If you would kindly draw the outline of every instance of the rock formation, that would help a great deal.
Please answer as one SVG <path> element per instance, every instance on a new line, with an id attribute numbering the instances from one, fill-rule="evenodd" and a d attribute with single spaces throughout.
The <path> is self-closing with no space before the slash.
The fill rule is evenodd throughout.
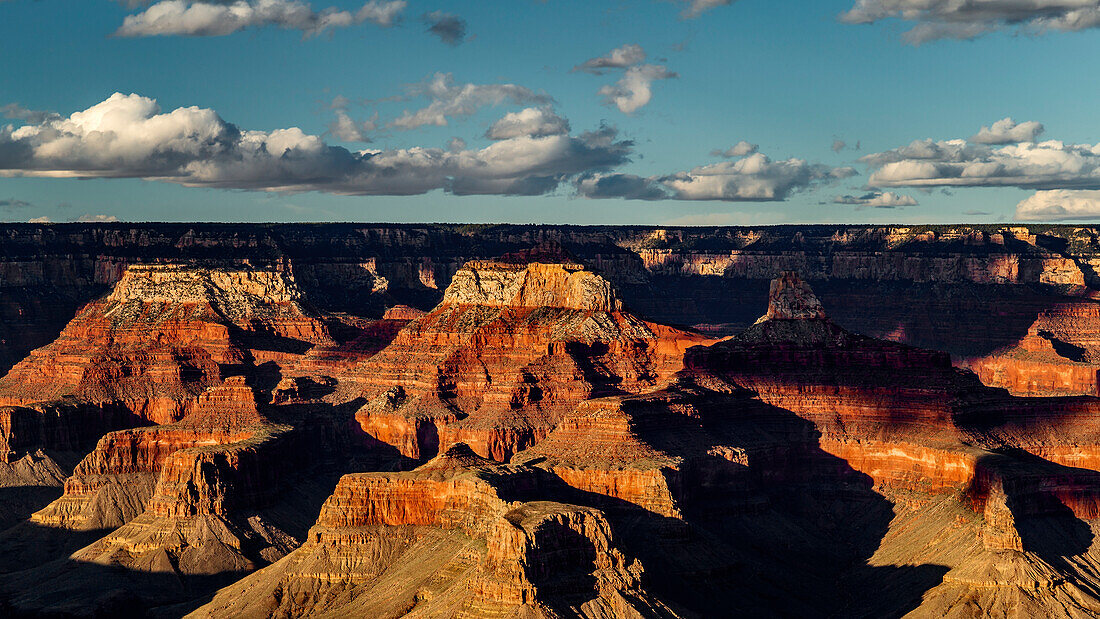
<path id="1" fill-rule="evenodd" d="M 461 441 L 483 456 L 502 461 L 539 441 L 580 401 L 605 395 L 654 389 L 679 369 L 685 348 L 707 340 L 703 336 L 647 322 L 627 313 L 609 282 L 575 263 L 516 262 L 512 260 L 470 262 L 455 275 L 438 308 L 409 322 L 384 349 L 362 363 L 338 373 L 336 399 L 364 402 L 355 416 L 365 434 L 415 460 L 431 456 Z"/>
<path id="2" fill-rule="evenodd" d="M 35 351 L 0 381 L 0 523 L 16 525 L 0 534 L 0 614 L 102 615 L 127 611 L 203 616 L 673 617 L 678 616 L 1100 616 L 1100 398 L 1083 396 L 1096 375 L 1066 373 L 1095 363 L 1095 230 L 918 229 L 661 231 L 564 230 L 550 243 L 488 261 L 478 253 L 531 245 L 536 229 L 428 231 L 396 227 L 307 236 L 242 233 L 232 251 L 262 255 L 269 264 L 210 267 L 229 241 L 200 228 L 174 237 L 175 249 L 205 256 L 190 266 L 127 267 L 126 259 L 96 266 L 100 283 L 119 282 L 112 293 L 85 306 L 54 343 Z M 1017 300 L 1002 316 L 958 316 L 1003 334 L 970 334 L 959 349 L 998 352 L 959 358 L 894 340 L 951 339 L 938 326 L 907 334 L 908 318 L 933 308 L 995 307 L 1006 298 Z M 711 294 L 730 320 L 713 333 L 737 332 L 721 340 L 642 319 L 627 308 L 695 303 Z M 165 236 L 132 241 L 109 235 L 118 246 L 165 247 Z M 362 244 L 388 249 L 369 259 L 355 253 Z"/>
<path id="3" fill-rule="evenodd" d="M 309 614 L 376 616 L 504 616 L 549 617 L 674 616 L 672 612 L 642 589 L 642 565 L 628 558 L 616 547 L 610 525 L 599 510 L 553 502 L 523 499 L 538 494 L 538 479 L 533 469 L 503 465 L 481 458 L 460 442 L 413 472 L 386 474 L 371 473 L 345 476 L 325 504 L 305 544 L 284 559 L 221 591 L 211 602 L 194 613 L 193 617 L 250 616 L 298 616 Z"/>
<path id="4" fill-rule="evenodd" d="M 150 424 L 168 424 L 184 418 L 204 390 L 221 382 L 224 375 L 263 372 L 288 363 L 316 344 L 331 342 L 324 321 L 303 303 L 301 293 L 291 278 L 276 272 L 243 268 L 211 269 L 164 265 L 128 268 L 110 294 L 85 306 L 53 343 L 35 351 L 0 379 L 0 450 L 10 459 L 40 448 L 57 451 L 85 453 L 106 431 Z"/>
<path id="5" fill-rule="evenodd" d="M 1005 388 L 1015 395 L 1100 395 L 1100 301 L 1082 301 L 1073 304 L 1063 303 L 1041 312 L 1024 337 L 1016 344 L 999 349 L 984 357 L 965 359 L 964 364 L 980 376 L 984 384 Z"/>

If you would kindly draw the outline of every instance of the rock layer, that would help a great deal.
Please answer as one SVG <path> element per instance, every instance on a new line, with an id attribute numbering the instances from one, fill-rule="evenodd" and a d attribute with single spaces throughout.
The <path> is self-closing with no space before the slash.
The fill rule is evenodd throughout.
<path id="1" fill-rule="evenodd" d="M 412 613 L 427 616 L 573 616 L 592 617 L 672 614 L 641 588 L 641 565 L 627 560 L 615 546 L 610 526 L 599 510 L 543 501 L 524 502 L 521 497 L 537 489 L 535 470 L 499 465 L 483 459 L 460 443 L 412 473 L 363 474 L 344 477 L 324 507 L 305 544 L 277 564 L 260 571 L 221 593 L 192 617 L 297 615 L 308 614 L 389 616 Z"/>
<path id="2" fill-rule="evenodd" d="M 368 360 L 337 377 L 341 384 L 336 396 L 346 401 L 358 398 L 365 402 L 355 416 L 365 434 L 413 459 L 425 458 L 454 443 L 465 442 L 479 454 L 502 462 L 543 438 L 569 409 L 585 399 L 620 392 L 636 392 L 654 388 L 679 369 L 684 349 L 707 338 L 641 320 L 625 311 L 607 280 L 574 264 L 472 262 L 458 273 L 437 309 L 408 323 L 388 346 Z"/>

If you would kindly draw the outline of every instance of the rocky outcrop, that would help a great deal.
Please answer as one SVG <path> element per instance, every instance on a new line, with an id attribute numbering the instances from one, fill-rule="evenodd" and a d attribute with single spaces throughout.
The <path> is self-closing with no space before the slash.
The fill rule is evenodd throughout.
<path id="1" fill-rule="evenodd" d="M 831 323 L 806 285 L 788 273 L 772 286 L 772 306 L 765 318 L 739 336 L 688 351 L 685 368 L 669 388 L 647 394 L 593 400 L 578 407 L 547 438 L 516 459 L 545 470 L 587 496 L 604 496 L 611 513 L 641 508 L 653 518 L 671 518 L 703 526 L 732 546 L 726 553 L 738 554 L 744 533 L 726 533 L 731 519 L 756 522 L 791 518 L 791 505 L 811 501 L 810 512 L 855 503 L 874 513 L 875 496 L 892 500 L 895 512 L 880 523 L 884 535 L 865 551 L 868 564 L 880 568 L 937 560 L 950 568 L 940 587 L 924 592 L 916 616 L 932 616 L 956 607 L 967 596 L 982 608 L 1001 605 L 1012 596 L 1039 589 L 1027 607 L 1044 614 L 1061 614 L 1065 602 L 1094 613 L 1100 604 L 1076 583 L 1095 582 L 1100 574 L 1088 566 L 1100 553 L 1087 536 L 1071 551 L 1089 557 L 1056 566 L 1051 537 L 1082 540 L 1079 527 L 1100 517 L 1100 477 L 1090 445 L 1100 444 L 1100 400 L 1093 398 L 1015 398 L 981 385 L 973 375 L 954 369 L 946 355 L 854 335 Z M 739 594 L 731 587 L 712 594 L 732 605 Z M 943 511 L 957 519 L 944 535 Z M 813 541 L 802 552 L 823 552 L 825 545 Z M 660 577 L 683 578 L 680 565 Z M 754 566 L 782 560 L 777 557 L 752 559 Z M 821 576 L 807 570 L 806 583 Z"/>
<path id="2" fill-rule="evenodd" d="M 152 423 L 167 424 L 184 418 L 204 390 L 221 383 L 223 373 L 245 373 L 266 363 L 287 365 L 315 344 L 330 342 L 325 323 L 305 305 L 294 280 L 278 272 L 248 269 L 212 269 L 165 265 L 128 268 L 110 294 L 85 306 L 53 343 L 35 351 L 0 380 L 0 404 L 17 407 L 0 409 L 0 430 L 12 455 L 38 448 L 82 451 L 107 431 Z"/>
<path id="3" fill-rule="evenodd" d="M 36 579 L 68 593 L 68 600 L 47 599 L 32 590 L 15 597 L 15 607 L 64 612 L 54 604 L 84 599 L 89 613 L 101 612 L 109 602 L 102 597 L 102 589 L 88 587 L 89 580 L 105 586 L 109 582 L 147 606 L 187 600 L 219 583 L 224 585 L 261 566 L 281 558 L 301 542 L 264 512 L 308 459 L 309 444 L 292 426 L 273 423 L 258 411 L 254 391 L 240 376 L 201 394 L 189 416 L 174 424 L 116 432 L 106 435 L 66 481 L 64 496 L 30 517 L 31 524 L 42 528 L 110 532 L 73 553 L 69 559 L 82 567 L 75 570 L 53 562 L 20 574 L 16 579 Z M 184 584 L 180 589 L 163 587 L 164 576 Z M 110 567 L 113 575 L 95 576 L 96 570 Z M 120 576 L 127 573 L 148 575 L 145 580 Z"/>
<path id="4" fill-rule="evenodd" d="M 324 507 L 305 544 L 283 560 L 220 592 L 211 602 L 191 615 L 196 617 L 298 615 L 322 612 L 344 615 L 385 616 L 413 613 L 428 616 L 577 616 L 588 617 L 673 615 L 666 607 L 643 591 L 641 564 L 628 559 L 616 548 L 610 525 L 599 510 L 545 501 L 526 502 L 520 498 L 538 488 L 534 470 L 501 465 L 482 459 L 461 443 L 413 472 L 392 474 L 361 474 L 344 477 Z"/>
<path id="5" fill-rule="evenodd" d="M 965 359 L 962 364 L 977 373 L 984 384 L 1007 389 L 1013 394 L 1025 396 L 1076 395 L 1100 395 L 1100 303 L 1093 301 L 1083 301 L 1073 304 L 1061 304 L 1040 313 L 1023 338 L 1015 344 L 995 351 L 984 357 Z"/>
<path id="6" fill-rule="evenodd" d="M 644 321 L 625 311 L 607 280 L 574 264 L 473 262 L 457 273 L 438 308 L 408 323 L 385 348 L 361 364 L 340 372 L 335 397 L 342 401 L 359 400 L 365 402 L 355 416 L 365 435 L 416 461 L 462 441 L 483 456 L 502 461 L 541 440 L 573 406 L 586 399 L 615 393 L 653 390 L 680 368 L 684 349 L 707 339 L 701 336 Z"/>
<path id="7" fill-rule="evenodd" d="M 40 525 L 78 530 L 95 530 L 122 526 L 144 511 L 149 500 L 156 497 L 150 507 L 159 506 L 160 512 L 171 513 L 170 499 L 182 500 L 187 504 L 177 509 L 184 511 L 195 509 L 200 503 L 213 513 L 220 513 L 218 497 L 209 497 L 208 492 L 217 492 L 216 480 L 196 480 L 193 475 L 201 475 L 213 467 L 206 460 L 221 451 L 219 446 L 243 443 L 270 432 L 267 421 L 257 412 L 254 393 L 241 377 L 233 377 L 224 384 L 200 395 L 192 412 L 179 423 L 111 432 L 103 437 L 92 452 L 81 461 L 65 484 L 65 494 L 57 501 L 31 517 L 31 521 Z"/>
<path id="8" fill-rule="evenodd" d="M 219 365 L 257 364 L 304 352 L 313 344 L 328 340 L 324 324 L 300 306 L 301 297 L 293 281 L 281 274 L 266 271 L 201 269 L 169 265 L 128 269 L 110 295 L 85 307 L 53 344 L 35 351 L 0 380 L 0 404 L 21 405 L 70 397 L 93 403 L 119 403 L 138 417 L 156 423 L 168 423 L 182 418 L 194 397 L 220 380 Z"/>
<path id="9" fill-rule="evenodd" d="M 129 265 L 161 262 L 250 265 L 294 275 L 295 281 L 324 309 L 378 318 L 385 308 L 401 302 L 427 310 L 437 304 L 451 279 L 469 260 L 482 260 L 549 242 L 565 247 L 589 268 L 599 269 L 635 311 L 668 324 L 708 324 L 727 335 L 749 326 L 767 293 L 767 281 L 790 269 L 814 284 L 838 323 L 854 331 L 969 356 L 982 355 L 1019 339 L 1038 312 L 1068 294 L 1079 295 L 1081 285 L 1099 286 L 1100 246 L 1095 226 L 801 226 L 694 228 L 529 226 L 197 224 L 156 224 L 6 224 L 0 228 L 0 318 L 0 373 L 31 351 L 51 341 L 79 307 L 103 293 L 121 278 Z"/>

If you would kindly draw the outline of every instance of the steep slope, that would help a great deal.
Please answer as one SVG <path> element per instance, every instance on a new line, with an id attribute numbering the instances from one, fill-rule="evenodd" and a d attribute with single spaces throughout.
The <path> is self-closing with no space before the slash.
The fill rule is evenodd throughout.
<path id="1" fill-rule="evenodd" d="M 850 334 L 829 321 L 807 286 L 791 273 L 773 282 L 768 313 L 742 334 L 710 346 L 690 349 L 680 377 L 667 389 L 648 394 L 591 400 L 578 407 L 546 439 L 516 458 L 548 471 L 588 496 L 607 496 L 606 504 L 627 517 L 642 539 L 624 539 L 657 579 L 678 583 L 668 598 L 705 614 L 729 607 L 751 614 L 774 612 L 856 615 L 975 616 L 988 612 L 1021 612 L 1051 616 L 1086 616 L 1100 611 L 1097 563 L 1100 549 L 1092 543 L 1100 496 L 1100 479 L 1093 454 L 1100 443 L 1100 400 L 1087 398 L 1016 398 L 981 385 L 974 375 L 952 368 L 946 355 Z M 717 557 L 686 551 L 691 539 L 661 545 L 662 534 L 674 520 L 710 534 Z M 752 579 L 699 580 L 699 572 L 737 570 L 738 564 L 751 566 Z M 708 609 L 691 601 L 700 597 L 716 602 Z"/>
<path id="2" fill-rule="evenodd" d="M 170 265 L 129 267 L 110 294 L 85 306 L 53 343 L 35 351 L 0 379 L 0 404 L 38 410 L 37 421 L 11 421 L 12 409 L 0 409 L 0 426 L 30 428 L 39 440 L 25 439 L 24 444 L 69 450 L 88 440 L 94 441 L 107 430 L 150 423 L 169 423 L 181 419 L 201 391 L 220 382 L 223 373 L 239 373 L 266 363 L 283 364 L 317 344 L 330 341 L 325 324 L 306 306 L 294 281 L 282 273 L 238 267 L 217 269 Z M 57 412 L 54 403 L 62 399 L 85 407 Z M 102 424 L 88 424 L 72 417 L 101 417 Z"/>
<path id="3" fill-rule="evenodd" d="M 1006 388 L 1015 395 L 1100 395 L 1100 301 L 1083 301 L 1075 304 L 1059 304 L 1041 312 L 1024 337 L 1017 343 L 992 352 L 986 356 L 964 360 L 964 365 L 976 372 L 986 385 Z"/>
<path id="4" fill-rule="evenodd" d="M 530 256 L 523 255 L 492 262 L 471 262 L 457 273 L 437 309 L 408 323 L 386 347 L 366 361 L 338 374 L 332 401 L 362 401 L 356 418 L 364 433 L 415 460 L 428 457 L 461 441 L 483 456 L 502 461 L 542 439 L 572 407 L 582 400 L 616 393 L 645 391 L 654 388 L 680 369 L 684 348 L 707 340 L 702 336 L 647 322 L 625 311 L 610 282 L 574 263 L 527 262 Z"/>
<path id="5" fill-rule="evenodd" d="M 599 510 L 545 501 L 524 499 L 538 494 L 538 478 L 535 469 L 502 465 L 481 458 L 461 443 L 412 472 L 387 474 L 371 473 L 345 476 L 325 505 L 305 544 L 284 559 L 222 591 L 191 617 L 348 616 L 558 617 L 672 616 L 672 612 L 641 589 L 641 565 L 624 557 L 615 544 L 609 524 Z"/>
<path id="6" fill-rule="evenodd" d="M 93 614 L 111 609 L 111 601 L 105 592 L 123 591 L 132 604 L 145 608 L 186 601 L 285 555 L 301 542 L 264 511 L 277 496 L 292 504 L 285 487 L 306 464 L 311 443 L 291 426 L 274 423 L 258 411 L 252 388 L 240 377 L 233 377 L 201 394 L 189 415 L 175 424 L 113 432 L 104 437 L 66 481 L 64 496 L 31 517 L 25 532 L 31 527 L 109 533 L 65 558 L 9 576 L 3 584 L 14 608 L 37 612 Z M 50 584 L 48 589 L 22 586 L 33 582 Z M 16 545 L 12 550 L 31 552 Z"/>

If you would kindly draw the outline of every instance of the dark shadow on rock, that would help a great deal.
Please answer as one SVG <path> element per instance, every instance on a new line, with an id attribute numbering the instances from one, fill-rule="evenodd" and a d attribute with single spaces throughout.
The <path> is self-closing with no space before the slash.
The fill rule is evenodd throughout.
<path id="1" fill-rule="evenodd" d="M 818 447 L 819 434 L 813 424 L 792 413 L 744 396 L 708 394 L 696 404 L 704 408 L 699 418 L 671 413 L 652 415 L 633 411 L 635 435 L 665 453 L 683 458 L 680 468 L 662 470 L 683 518 L 666 517 L 624 501 L 570 487 L 550 471 L 541 474 L 538 493 L 541 498 L 600 508 L 607 514 L 620 549 L 644 564 L 646 589 L 678 607 L 706 616 L 855 616 L 900 617 L 918 607 L 925 592 L 938 585 L 949 568 L 939 565 L 871 567 L 866 561 L 877 550 L 893 518 L 893 504 L 872 488 L 873 480 Z M 716 455 L 723 445 L 746 445 L 749 465 Z M 519 491 L 508 500 L 532 500 Z"/>

